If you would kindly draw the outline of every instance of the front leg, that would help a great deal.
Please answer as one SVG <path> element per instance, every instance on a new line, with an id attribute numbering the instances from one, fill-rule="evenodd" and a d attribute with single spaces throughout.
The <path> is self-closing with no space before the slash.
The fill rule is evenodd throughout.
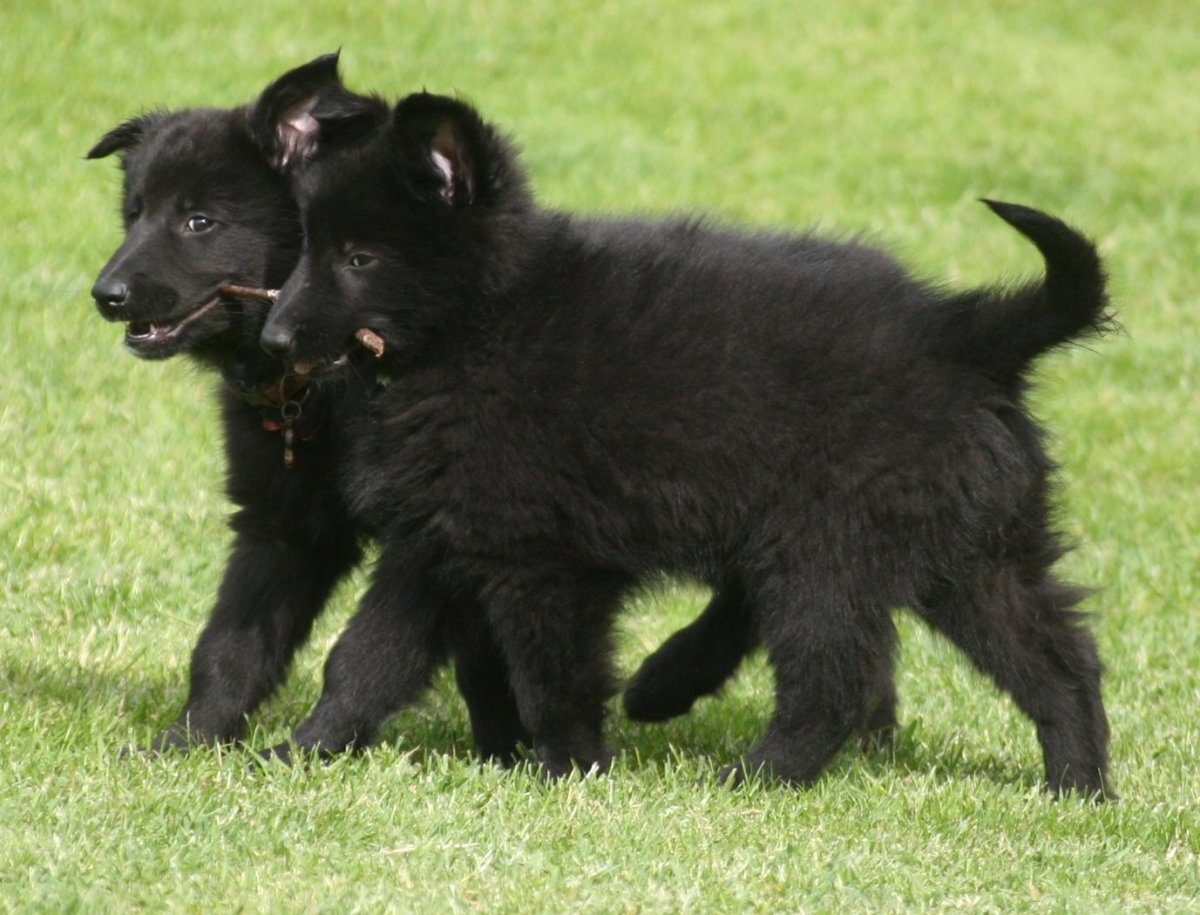
<path id="1" fill-rule="evenodd" d="M 151 752 L 238 740 L 243 732 L 246 718 L 283 679 L 294 653 L 307 638 L 334 585 L 358 562 L 360 553 L 351 536 L 339 530 L 327 541 L 314 543 L 286 542 L 245 531 L 237 535 L 212 614 L 192 653 L 188 701 L 174 722 L 151 742 Z"/>
<path id="2" fill-rule="evenodd" d="M 295 731 L 291 741 L 268 750 L 266 755 L 287 760 L 294 749 L 323 756 L 372 745 L 388 716 L 421 698 L 444 655 L 443 612 L 446 597 L 429 583 L 422 570 L 406 560 L 389 555 L 385 548 L 360 607 L 326 659 L 324 691 L 310 715 Z"/>

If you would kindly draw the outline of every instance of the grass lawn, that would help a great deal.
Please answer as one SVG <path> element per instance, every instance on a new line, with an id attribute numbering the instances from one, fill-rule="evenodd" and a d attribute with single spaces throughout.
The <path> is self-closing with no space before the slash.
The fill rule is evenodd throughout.
<path id="1" fill-rule="evenodd" d="M 551 0 L 350 3 L 10 0 L 0 14 L 5 49 L 0 66 L 0 548 L 0 911 L 210 910 L 591 912 L 878 911 L 1200 911 L 1200 314 L 1194 271 L 1200 244 L 1200 11 L 1191 0 L 942 3 L 913 0 L 556 3 Z M 770 711 L 770 675 L 753 661 L 724 694 L 667 726 L 636 726 L 614 709 L 609 734 L 620 755 L 610 776 L 543 786 L 529 771 L 503 772 L 473 762 L 464 709 L 448 678 L 391 724 L 380 748 L 319 768 L 256 767 L 238 750 L 147 760 L 118 757 L 171 720 L 185 695 L 188 653 L 209 608 L 229 541 L 210 379 L 185 363 L 143 364 L 122 351 L 119 329 L 97 319 L 87 290 L 118 240 L 116 169 L 81 157 L 117 121 L 149 107 L 242 103 L 283 70 L 340 45 L 348 82 L 394 95 L 421 87 L 464 93 L 520 140 L 543 201 L 580 210 L 657 213 L 697 210 L 740 223 L 870 232 L 927 275 L 967 284 L 1037 271 L 1038 256 L 974 200 L 987 195 L 1057 212 L 1096 237 L 1108 261 L 1125 333 L 1044 361 L 1034 401 L 1063 464 L 1062 525 L 1080 545 L 1062 568 L 1099 591 L 1089 603 L 1105 663 L 1117 804 L 1101 807 L 1044 797 L 1034 728 L 945 644 L 902 616 L 899 679 L 903 728 L 893 759 L 843 752 L 814 790 L 717 788 L 715 771 L 750 746 Z M 287 684 L 253 719 L 255 744 L 282 740 L 319 694 L 321 662 L 364 584 L 361 574 L 340 590 Z M 621 622 L 624 672 L 699 609 L 704 595 L 682 586 L 639 596 Z"/>

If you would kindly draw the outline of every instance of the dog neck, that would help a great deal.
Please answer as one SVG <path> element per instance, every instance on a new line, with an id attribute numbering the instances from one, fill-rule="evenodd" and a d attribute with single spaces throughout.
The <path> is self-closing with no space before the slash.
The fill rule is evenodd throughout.
<path id="1" fill-rule="evenodd" d="M 306 391 L 309 379 L 305 376 L 286 372 L 282 376 L 265 386 L 256 382 L 249 382 L 229 373 L 224 374 L 225 383 L 234 395 L 250 406 L 278 410 L 288 403 L 297 401 L 298 396 L 308 396 Z"/>
<path id="2" fill-rule="evenodd" d="M 261 427 L 266 433 L 282 435 L 282 461 L 285 469 L 290 470 L 296 465 L 296 441 L 310 442 L 317 437 L 320 423 L 311 410 L 305 415 L 304 406 L 311 392 L 307 377 L 287 372 L 268 384 L 243 378 L 230 371 L 224 371 L 223 375 L 226 386 L 235 397 L 257 413 Z"/>

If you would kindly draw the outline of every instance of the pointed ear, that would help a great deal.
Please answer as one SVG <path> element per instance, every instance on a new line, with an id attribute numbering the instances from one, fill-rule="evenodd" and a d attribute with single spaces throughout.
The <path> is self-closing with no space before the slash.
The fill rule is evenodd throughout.
<path id="1" fill-rule="evenodd" d="M 284 74 L 268 86 L 249 110 L 247 116 L 250 132 L 268 160 L 275 168 L 283 169 L 309 158 L 315 153 L 320 130 L 318 121 L 311 114 L 326 95 L 344 90 L 337 69 L 339 53 L 335 52 L 317 58 Z"/>
<path id="2" fill-rule="evenodd" d="M 321 147 L 337 144 L 354 142 L 379 124 L 386 123 L 389 108 L 382 100 L 372 95 L 361 95 L 342 88 L 324 94 L 309 114 L 318 124 L 317 142 L 309 158 Z"/>
<path id="3" fill-rule="evenodd" d="M 417 93 L 404 98 L 394 110 L 393 124 L 402 159 L 416 188 L 430 202 L 442 202 L 454 207 L 466 207 L 476 202 L 482 189 L 480 184 L 491 141 L 491 131 L 472 107 L 458 100 L 426 93 Z"/>
<path id="4" fill-rule="evenodd" d="M 164 119 L 166 115 L 162 112 L 154 112 L 129 119 L 103 136 L 86 154 L 87 159 L 97 159 L 106 157 L 115 152 L 125 152 L 139 144 L 148 130 Z"/>

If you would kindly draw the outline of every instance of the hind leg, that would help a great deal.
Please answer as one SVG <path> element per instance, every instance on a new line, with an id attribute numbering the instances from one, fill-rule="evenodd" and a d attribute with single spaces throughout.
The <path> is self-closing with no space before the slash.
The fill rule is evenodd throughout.
<path id="1" fill-rule="evenodd" d="M 505 765 L 511 765 L 517 757 L 518 744 L 531 745 L 530 737 L 521 722 L 504 658 L 487 623 L 482 607 L 472 600 L 466 600 L 456 608 L 449 638 L 458 689 L 466 702 L 472 733 L 478 752 L 484 759 L 493 760 Z"/>
<path id="2" fill-rule="evenodd" d="M 897 711 L 898 700 L 895 686 L 894 665 L 894 644 L 892 650 L 886 657 L 878 660 L 879 667 L 875 679 L 875 693 L 870 702 L 869 709 L 861 727 L 860 748 L 867 753 L 889 753 L 893 750 L 898 728 Z M 895 637 L 894 632 L 892 638 L 894 643 Z"/>
<path id="3" fill-rule="evenodd" d="M 1109 728 L 1100 692 L 1101 665 L 1093 638 L 1081 624 L 1081 615 L 1072 609 L 1085 592 L 1063 584 L 1044 571 L 1031 572 L 1014 564 L 979 570 L 973 579 L 944 588 L 917 608 L 928 623 L 951 639 L 981 671 L 1012 696 L 1020 709 L 1035 723 L 1042 748 L 1048 788 L 1059 794 L 1072 791 L 1099 797 L 1111 796 L 1107 780 Z"/>
<path id="4" fill-rule="evenodd" d="M 714 693 L 722 687 L 757 641 L 753 618 L 746 604 L 744 592 L 740 586 L 730 584 L 717 591 L 701 615 L 689 625 L 675 633 L 656 651 L 643 662 L 624 692 L 623 703 L 628 716 L 635 721 L 659 722 L 687 713 L 698 698 Z"/>
<path id="5" fill-rule="evenodd" d="M 759 629 L 776 676 L 775 712 L 764 734 L 741 765 L 728 768 L 722 777 L 738 781 L 748 772 L 760 770 L 772 777 L 799 784 L 811 784 L 856 729 L 889 730 L 894 724 L 893 658 L 896 641 L 895 629 L 885 607 L 861 607 L 841 594 L 817 594 L 813 582 L 779 581 L 761 590 L 756 598 L 762 609 Z"/>
<path id="6" fill-rule="evenodd" d="M 729 585 L 719 590 L 700 616 L 690 625 L 675 633 L 639 667 L 623 696 L 624 707 L 631 720 L 657 722 L 687 713 L 698 698 L 717 692 L 734 673 L 743 659 L 759 643 L 753 612 L 740 586 Z M 892 743 L 897 725 L 896 710 L 897 702 L 890 657 L 885 674 L 881 673 L 870 711 L 862 726 L 862 748 L 867 751 L 886 750 Z"/>
<path id="7" fill-rule="evenodd" d="M 550 778 L 568 775 L 576 768 L 583 771 L 607 769 L 612 756 L 601 734 L 606 700 L 615 692 L 611 666 L 611 625 L 624 585 L 610 575 L 520 569 L 503 571 L 493 576 L 483 595 L 490 624 L 506 662 L 522 725 L 532 738 L 535 752 L 543 770 Z"/>

